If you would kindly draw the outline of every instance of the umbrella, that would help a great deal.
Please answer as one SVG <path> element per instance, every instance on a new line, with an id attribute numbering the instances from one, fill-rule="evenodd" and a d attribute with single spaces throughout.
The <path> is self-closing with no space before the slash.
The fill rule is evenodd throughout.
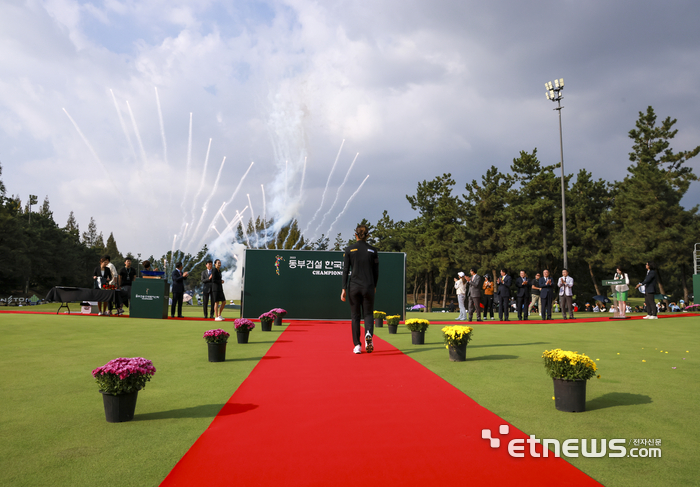
<path id="1" fill-rule="evenodd" d="M 421 304 L 418 304 L 416 305 L 411 308 L 412 310 L 421 309 L 425 308 L 425 306 Z"/>
<path id="2" fill-rule="evenodd" d="M 609 303 L 611 302 L 610 299 L 604 296 L 598 295 L 592 297 L 593 300 L 598 301 L 605 303 Z"/>

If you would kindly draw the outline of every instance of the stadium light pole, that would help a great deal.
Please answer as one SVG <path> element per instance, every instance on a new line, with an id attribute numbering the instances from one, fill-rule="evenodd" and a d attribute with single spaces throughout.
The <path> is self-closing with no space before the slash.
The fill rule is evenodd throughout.
<path id="1" fill-rule="evenodd" d="M 554 110 L 558 111 L 559 115 L 560 148 L 561 174 L 561 188 L 562 210 L 563 253 L 563 262 L 564 268 L 568 268 L 567 247 L 566 213 L 565 194 L 565 180 L 563 154 L 563 143 L 562 128 L 561 113 L 562 107 L 560 102 L 563 97 L 564 79 L 554 79 L 554 84 L 550 81 L 545 83 L 547 99 L 557 103 L 557 107 Z"/>

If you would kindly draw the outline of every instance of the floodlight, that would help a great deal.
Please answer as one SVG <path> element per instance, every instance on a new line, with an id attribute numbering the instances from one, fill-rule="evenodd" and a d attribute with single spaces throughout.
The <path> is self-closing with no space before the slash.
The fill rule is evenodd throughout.
<path id="1" fill-rule="evenodd" d="M 563 89 L 564 85 L 564 81 L 562 77 L 560 80 L 560 87 L 562 87 Z"/>
<path id="2" fill-rule="evenodd" d="M 554 81 L 554 86 L 557 88 L 559 88 L 559 81 L 560 80 L 556 79 Z"/>

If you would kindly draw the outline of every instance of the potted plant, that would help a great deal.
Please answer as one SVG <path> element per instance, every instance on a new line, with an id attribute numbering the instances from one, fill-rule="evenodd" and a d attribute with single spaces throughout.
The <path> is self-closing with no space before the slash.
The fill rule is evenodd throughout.
<path id="1" fill-rule="evenodd" d="M 412 344 L 417 345 L 424 344 L 425 335 L 425 331 L 427 330 L 429 325 L 429 321 L 424 319 L 410 319 L 405 322 L 407 327 L 411 330 L 412 336 Z"/>
<path id="2" fill-rule="evenodd" d="M 597 367 L 594 361 L 584 354 L 559 349 L 546 350 L 542 355 L 546 371 L 553 380 L 554 388 L 555 406 L 557 410 L 569 412 L 585 412 L 586 381 L 596 375 Z"/>
<path id="3" fill-rule="evenodd" d="M 387 326 L 388 326 L 389 334 L 396 334 L 397 330 L 401 317 L 400 315 L 392 315 L 390 316 L 386 316 Z"/>
<path id="4" fill-rule="evenodd" d="M 261 323 L 261 331 L 271 331 L 272 327 L 272 324 L 274 320 L 276 315 L 270 311 L 269 311 L 259 316 L 259 319 Z"/>
<path id="5" fill-rule="evenodd" d="M 446 347 L 449 353 L 449 360 L 457 362 L 466 361 L 466 349 L 468 344 L 472 337 L 473 328 L 468 326 L 456 325 L 452 326 L 446 326 L 441 329 Z"/>
<path id="6" fill-rule="evenodd" d="M 205 332 L 204 337 L 208 345 L 208 358 L 210 362 L 221 362 L 225 361 L 226 349 L 226 345 L 230 334 L 222 329 L 213 329 Z"/>
<path id="7" fill-rule="evenodd" d="M 383 321 L 386 316 L 386 313 L 381 311 L 374 311 L 373 314 L 375 322 L 375 327 L 383 327 Z"/>
<path id="8" fill-rule="evenodd" d="M 129 421 L 133 419 L 139 390 L 145 388 L 146 382 L 150 381 L 156 370 L 151 361 L 141 357 L 133 358 L 117 358 L 110 361 L 106 364 L 93 370 L 92 374 L 99 387 L 99 391 L 102 395 L 106 421 L 112 423 Z"/>
<path id="9" fill-rule="evenodd" d="M 281 308 L 274 308 L 269 312 L 274 314 L 275 316 L 274 321 L 274 325 L 277 326 L 281 326 L 283 317 L 287 315 L 287 311 Z"/>
<path id="10" fill-rule="evenodd" d="M 234 326 L 236 330 L 238 343 L 243 344 L 248 343 L 249 335 L 250 332 L 255 326 L 254 322 L 248 319 L 244 318 L 234 319 Z"/>

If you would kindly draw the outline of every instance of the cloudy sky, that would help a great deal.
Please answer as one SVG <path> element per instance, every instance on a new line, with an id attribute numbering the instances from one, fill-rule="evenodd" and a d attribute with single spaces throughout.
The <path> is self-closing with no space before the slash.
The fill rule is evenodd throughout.
<path id="1" fill-rule="evenodd" d="M 700 4 L 690 1 L 561 1 L 381 0 L 373 2 L 283 0 L 277 1 L 137 0 L 0 0 L 0 161 L 8 194 L 48 196 L 57 222 L 62 226 L 73 209 L 83 232 L 92 216 L 105 237 L 113 231 L 122 252 L 162 255 L 174 245 L 193 252 L 235 221 L 237 213 L 297 218 L 309 237 L 342 232 L 345 239 L 361 218 L 376 222 L 385 208 L 395 220 L 414 217 L 404 195 L 413 193 L 418 182 L 451 171 L 461 195 L 465 183 L 481 176 L 490 164 L 506 170 L 519 151 L 537 148 L 541 162 L 554 165 L 559 158 L 558 121 L 553 103 L 545 99 L 544 82 L 565 78 L 563 121 L 565 169 L 570 174 L 587 167 L 597 178 L 623 179 L 632 142 L 626 137 L 641 110 L 652 104 L 659 118 L 678 118 L 674 150 L 687 150 L 700 144 L 700 36 L 696 28 Z M 698 182 L 693 184 L 685 205 L 700 203 Z"/>

